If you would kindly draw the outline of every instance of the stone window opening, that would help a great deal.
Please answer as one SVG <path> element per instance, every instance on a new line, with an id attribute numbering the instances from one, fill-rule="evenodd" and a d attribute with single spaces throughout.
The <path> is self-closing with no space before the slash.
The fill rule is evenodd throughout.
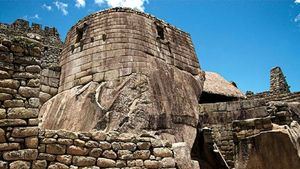
<path id="1" fill-rule="evenodd" d="M 157 25 L 156 24 L 157 35 L 158 37 L 157 38 L 161 40 L 164 40 L 165 38 L 164 30 L 163 26 Z"/>
<path id="2" fill-rule="evenodd" d="M 102 34 L 102 40 L 105 42 L 107 38 L 107 35 L 106 34 Z"/>
<path id="3" fill-rule="evenodd" d="M 76 39 L 76 43 L 82 42 L 81 41 L 83 38 L 83 36 L 88 27 L 88 24 L 84 23 L 84 24 L 81 28 L 79 27 L 76 28 L 76 35 L 77 33 Z"/>

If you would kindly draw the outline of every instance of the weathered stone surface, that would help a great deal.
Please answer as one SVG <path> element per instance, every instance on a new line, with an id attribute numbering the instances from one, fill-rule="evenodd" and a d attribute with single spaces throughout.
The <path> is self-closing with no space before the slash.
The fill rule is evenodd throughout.
<path id="1" fill-rule="evenodd" d="M 33 160 L 37 159 L 38 154 L 38 150 L 34 149 L 25 149 L 21 150 L 13 151 L 3 153 L 3 157 L 4 159 L 9 161 L 16 160 Z"/>
<path id="2" fill-rule="evenodd" d="M 39 88 L 23 87 L 22 85 L 19 89 L 19 93 L 24 97 L 28 98 L 33 97 L 39 97 Z"/>
<path id="3" fill-rule="evenodd" d="M 41 71 L 41 67 L 37 65 L 29 65 L 31 66 L 26 66 L 25 70 L 28 72 L 33 73 L 39 73 Z"/>
<path id="4" fill-rule="evenodd" d="M 158 161 L 150 160 L 145 160 L 144 163 L 145 167 L 151 169 L 157 169 L 161 167 L 160 163 Z"/>
<path id="5" fill-rule="evenodd" d="M 68 169 L 70 168 L 66 165 L 61 163 L 56 162 L 56 163 L 49 165 L 48 169 Z"/>
<path id="6" fill-rule="evenodd" d="M 17 90 L 9 88 L 6 88 L 0 87 L 0 92 L 3 93 L 7 93 L 13 95 L 17 94 Z"/>
<path id="7" fill-rule="evenodd" d="M 70 155 L 58 155 L 56 158 L 57 161 L 64 164 L 69 165 L 72 163 L 72 156 Z"/>
<path id="8" fill-rule="evenodd" d="M 77 139 L 78 137 L 79 136 L 75 133 L 70 131 L 63 130 L 59 130 L 58 129 L 57 134 L 60 138 L 73 139 Z"/>
<path id="9" fill-rule="evenodd" d="M 49 144 L 47 145 L 46 146 L 46 152 L 50 154 L 55 154 L 60 155 L 65 154 L 66 150 L 66 146 L 65 145 L 53 144 Z"/>
<path id="10" fill-rule="evenodd" d="M 30 162 L 22 161 L 15 161 L 9 164 L 10 168 L 11 169 L 30 169 Z"/>
<path id="11" fill-rule="evenodd" d="M 4 119 L 0 120 L 0 127 L 11 126 L 23 126 L 27 124 L 25 120 L 19 119 Z"/>
<path id="12" fill-rule="evenodd" d="M 3 101 L 10 100 L 14 97 L 10 94 L 4 93 L 0 93 L 0 101 Z"/>
<path id="13" fill-rule="evenodd" d="M 7 108 L 24 107 L 24 105 L 25 105 L 23 100 L 19 100 L 13 99 L 15 100 L 8 100 L 4 101 L 4 106 Z"/>
<path id="14" fill-rule="evenodd" d="M 107 150 L 111 148 L 111 144 L 110 143 L 105 141 L 101 141 L 100 143 L 99 141 L 99 147 L 103 150 Z"/>
<path id="15" fill-rule="evenodd" d="M 136 144 L 132 143 L 122 143 L 120 144 L 122 149 L 125 150 L 135 151 L 136 149 Z"/>
<path id="16" fill-rule="evenodd" d="M 73 156 L 73 160 L 72 160 L 74 165 L 81 166 L 81 167 L 88 166 L 92 166 L 96 164 L 96 158 L 91 157 L 77 156 Z"/>
<path id="17" fill-rule="evenodd" d="M 134 159 L 134 157 L 131 151 L 127 150 L 118 150 L 117 155 L 118 153 L 118 158 L 124 160 L 130 160 Z"/>
<path id="18" fill-rule="evenodd" d="M 173 157 L 173 154 L 171 150 L 167 148 L 154 148 L 153 150 L 153 154 L 157 157 Z"/>
<path id="19" fill-rule="evenodd" d="M 3 151 L 16 150 L 20 149 L 20 144 L 18 143 L 1 143 L 0 146 L 0 151 Z"/>
<path id="20" fill-rule="evenodd" d="M 117 154 L 112 150 L 105 150 L 102 154 L 103 157 L 110 159 L 116 159 L 117 158 Z"/>
<path id="21" fill-rule="evenodd" d="M 100 155 L 101 155 L 103 150 L 100 148 L 95 148 L 91 149 L 91 150 L 89 154 L 90 156 L 95 157 L 100 157 Z"/>
<path id="22" fill-rule="evenodd" d="M 6 118 L 6 110 L 4 109 L 0 109 L 0 119 L 2 119 Z"/>
<path id="23" fill-rule="evenodd" d="M 138 149 L 143 150 L 148 150 L 150 148 L 151 144 L 150 142 L 138 142 L 137 145 Z"/>
<path id="24" fill-rule="evenodd" d="M 52 96 L 50 94 L 42 92 L 40 92 L 39 95 L 40 101 L 43 103 L 50 99 Z"/>
<path id="25" fill-rule="evenodd" d="M 39 148 L 38 147 L 38 138 L 36 137 L 28 137 L 26 138 L 25 139 L 25 144 L 26 148 L 33 149 Z"/>
<path id="26" fill-rule="evenodd" d="M 6 141 L 5 132 L 1 127 L 0 129 L 0 143 L 5 143 Z"/>
<path id="27" fill-rule="evenodd" d="M 56 157 L 57 156 L 45 153 L 39 153 L 38 156 L 39 161 L 40 160 L 55 161 Z"/>
<path id="28" fill-rule="evenodd" d="M 116 166 L 116 162 L 114 160 L 103 158 L 98 158 L 97 162 L 97 166 L 101 167 L 99 168 L 103 167 L 110 168 L 111 167 L 115 167 Z"/>
<path id="29" fill-rule="evenodd" d="M 10 78 L 10 74 L 8 72 L 1 70 L 0 71 L 0 79 L 6 79 Z"/>
<path id="30" fill-rule="evenodd" d="M 1 44 L 0 45 L 0 51 L 3 52 L 8 52 L 9 50 L 7 47 Z"/>
<path id="31" fill-rule="evenodd" d="M 148 150 L 138 150 L 133 153 L 133 157 L 136 159 L 143 159 L 144 160 L 149 159 L 151 152 Z"/>
<path id="32" fill-rule="evenodd" d="M 239 141 L 238 148 L 237 159 L 234 166 L 238 169 L 251 169 L 264 168 L 281 169 L 285 168 L 294 169 L 300 168 L 300 148 L 299 144 L 300 132 L 300 126 L 296 121 L 292 122 L 292 123 L 290 128 L 280 127 L 274 130 L 269 131 L 258 134 Z M 247 154 L 247 156 L 244 155 Z"/>
<path id="33" fill-rule="evenodd" d="M 9 88 L 14 89 L 18 89 L 20 85 L 20 82 L 16 80 L 8 79 L 4 80 L 1 80 L 0 83 L 0 87 Z"/>
<path id="34" fill-rule="evenodd" d="M 189 169 L 193 168 L 192 164 L 191 163 L 190 149 L 186 143 L 176 143 L 172 146 L 174 153 L 174 157 L 177 164 L 177 167 L 180 169 Z"/>
<path id="35" fill-rule="evenodd" d="M 32 169 L 46 169 L 47 165 L 47 161 L 45 160 L 35 160 L 37 161 L 33 161 L 32 164 Z"/>
<path id="36" fill-rule="evenodd" d="M 33 108 L 38 108 L 40 105 L 40 99 L 38 98 L 30 98 L 28 101 L 29 106 Z"/>
<path id="37" fill-rule="evenodd" d="M 40 87 L 40 80 L 38 79 L 30 79 L 27 84 L 27 86 L 35 88 L 33 87 Z"/>
<path id="38" fill-rule="evenodd" d="M 161 161 L 163 169 L 164 168 L 174 168 L 176 164 L 174 159 L 169 157 L 165 158 L 164 157 Z"/>
<path id="39" fill-rule="evenodd" d="M 8 163 L 4 161 L 0 161 L 0 168 L 4 169 L 8 169 Z"/>
<path id="40" fill-rule="evenodd" d="M 68 145 L 72 145 L 73 144 L 73 140 L 71 139 L 64 139 L 60 138 L 56 141 L 60 144 Z"/>
<path id="41" fill-rule="evenodd" d="M 10 49 L 14 52 L 19 53 L 20 53 L 24 52 L 24 48 L 18 45 L 12 45 Z"/>
<path id="42" fill-rule="evenodd" d="M 15 137 L 22 137 L 37 136 L 38 134 L 39 128 L 37 127 L 17 127 L 13 129 L 12 136 Z"/>
<path id="43" fill-rule="evenodd" d="M 76 155 L 81 156 L 81 155 L 83 156 L 88 154 L 89 152 L 87 148 L 83 147 L 73 146 L 69 146 L 67 149 L 67 153 L 71 155 Z"/>
<path id="44" fill-rule="evenodd" d="M 8 110 L 7 114 L 8 118 L 18 118 L 23 119 L 34 118 L 38 117 L 38 109 L 25 108 L 21 107 L 19 108 L 14 108 L 8 109 Z"/>

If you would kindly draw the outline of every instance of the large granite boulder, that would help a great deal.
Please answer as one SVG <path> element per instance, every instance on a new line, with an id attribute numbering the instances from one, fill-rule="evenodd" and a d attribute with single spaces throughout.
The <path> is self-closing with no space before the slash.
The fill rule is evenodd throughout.
<path id="1" fill-rule="evenodd" d="M 203 73 L 195 76 L 156 59 L 152 59 L 148 61 L 152 64 L 153 68 L 146 73 L 134 73 L 126 77 L 113 80 L 104 81 L 100 83 L 96 82 L 90 82 L 86 85 L 74 87 L 73 88 L 62 92 L 57 95 L 44 104 L 40 111 L 41 127 L 48 129 L 64 129 L 74 131 L 87 131 L 94 130 L 129 132 L 138 133 L 144 130 L 148 131 L 152 131 L 158 135 L 173 142 L 185 141 L 191 147 L 196 136 L 196 128 L 198 121 L 198 99 L 202 91 L 203 81 Z"/>
<path id="2" fill-rule="evenodd" d="M 258 134 L 240 141 L 238 146 L 237 153 L 237 157 L 235 165 L 236 169 L 300 169 L 300 125 L 295 121 L 293 121 L 290 126 L 280 126 L 273 124 L 273 130 L 262 132 Z"/>

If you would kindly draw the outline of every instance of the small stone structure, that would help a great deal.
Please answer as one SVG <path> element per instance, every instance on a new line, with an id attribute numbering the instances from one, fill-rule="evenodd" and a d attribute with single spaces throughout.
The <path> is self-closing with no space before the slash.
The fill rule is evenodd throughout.
<path id="1" fill-rule="evenodd" d="M 277 101 L 296 102 L 300 102 L 300 92 L 290 92 L 289 88 L 290 88 L 280 67 L 274 67 L 276 68 L 272 68 L 270 72 L 270 90 L 265 92 L 257 93 L 254 94 L 253 92 L 249 91 L 246 94 L 247 98 L 245 99 L 256 99 L 263 98 L 267 101 Z"/>
<path id="2" fill-rule="evenodd" d="M 287 83 L 286 79 L 280 67 L 276 67 L 271 69 L 270 82 L 270 93 L 275 94 L 290 93 L 289 86 Z"/>

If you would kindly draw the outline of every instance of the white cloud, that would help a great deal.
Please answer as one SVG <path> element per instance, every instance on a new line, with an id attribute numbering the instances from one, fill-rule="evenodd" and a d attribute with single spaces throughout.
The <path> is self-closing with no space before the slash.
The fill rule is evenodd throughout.
<path id="1" fill-rule="evenodd" d="M 49 5 L 44 4 L 43 3 L 42 8 L 47 10 L 50 11 L 52 10 L 52 7 Z"/>
<path id="2" fill-rule="evenodd" d="M 142 11 L 144 11 L 144 4 L 149 2 L 147 1 L 149 0 L 95 0 L 95 3 L 99 5 L 100 6 L 104 4 L 106 4 L 110 7 L 127 7 L 135 9 Z"/>
<path id="3" fill-rule="evenodd" d="M 36 14 L 31 18 L 34 19 L 40 19 L 39 15 L 37 14 Z"/>
<path id="4" fill-rule="evenodd" d="M 86 3 L 85 0 L 76 0 L 76 4 L 74 5 L 78 8 L 83 7 L 85 7 Z"/>
<path id="5" fill-rule="evenodd" d="M 300 3 L 300 0 L 295 0 L 295 3 Z"/>
<path id="6" fill-rule="evenodd" d="M 104 4 L 105 2 L 105 0 L 96 0 L 94 1 L 95 3 L 96 4 L 100 6 Z"/>
<path id="7" fill-rule="evenodd" d="M 32 16 L 25 15 L 27 16 L 23 16 L 23 19 L 28 20 L 38 19 L 37 20 L 41 19 L 38 14 L 36 14 Z"/>
<path id="8" fill-rule="evenodd" d="M 68 14 L 67 7 L 68 9 L 68 4 L 58 1 L 55 1 L 54 3 L 58 10 L 62 11 L 63 15 L 67 15 Z"/>
<path id="9" fill-rule="evenodd" d="M 294 20 L 296 22 L 300 22 L 300 14 L 298 14 Z"/>

